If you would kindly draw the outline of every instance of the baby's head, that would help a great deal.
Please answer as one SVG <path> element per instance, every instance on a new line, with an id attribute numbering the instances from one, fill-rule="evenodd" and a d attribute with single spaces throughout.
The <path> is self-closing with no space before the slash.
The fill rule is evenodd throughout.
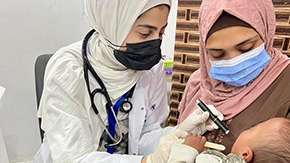
<path id="1" fill-rule="evenodd" d="M 261 123 L 260 123 L 248 130 L 242 132 L 234 144 L 231 152 L 240 156 L 247 162 L 256 163 L 272 163 L 276 162 L 283 163 L 290 163 L 290 120 L 285 118 L 274 118 Z"/>

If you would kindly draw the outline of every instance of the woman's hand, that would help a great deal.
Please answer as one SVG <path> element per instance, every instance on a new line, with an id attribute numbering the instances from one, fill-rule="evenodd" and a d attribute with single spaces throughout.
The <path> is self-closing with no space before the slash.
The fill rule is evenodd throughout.
<path id="1" fill-rule="evenodd" d="M 147 161 L 146 157 L 143 157 L 141 161 L 141 163 L 146 163 L 147 162 L 146 159 Z"/>
<path id="2" fill-rule="evenodd" d="M 203 134 L 207 131 L 212 131 L 210 130 L 218 129 L 218 126 L 210 119 L 209 118 L 209 113 L 207 112 L 203 112 L 202 110 L 198 109 L 196 109 L 180 124 L 178 128 L 185 131 L 189 133 L 194 133 L 198 135 L 202 135 Z M 211 111 L 211 112 L 215 115 L 222 121 L 224 117 L 223 116 L 215 107 L 211 105 L 207 105 L 207 106 Z"/>

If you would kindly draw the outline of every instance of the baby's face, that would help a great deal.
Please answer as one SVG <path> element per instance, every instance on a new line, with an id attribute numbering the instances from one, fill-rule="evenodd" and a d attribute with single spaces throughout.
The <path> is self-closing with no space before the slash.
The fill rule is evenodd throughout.
<path id="1" fill-rule="evenodd" d="M 232 153 L 239 155 L 246 149 L 252 149 L 252 145 L 258 140 L 262 139 L 264 135 L 268 132 L 277 132 L 276 130 L 280 128 L 281 126 L 280 127 L 282 120 L 281 118 L 274 118 L 261 123 L 260 123 L 241 133 L 235 142 L 232 148 Z"/>

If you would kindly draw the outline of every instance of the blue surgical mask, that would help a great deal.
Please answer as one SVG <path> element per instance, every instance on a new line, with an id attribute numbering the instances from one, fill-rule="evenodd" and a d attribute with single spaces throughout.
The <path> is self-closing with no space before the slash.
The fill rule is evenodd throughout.
<path id="1" fill-rule="evenodd" d="M 242 54 L 234 58 L 229 60 L 211 61 L 210 77 L 224 82 L 228 84 L 233 86 L 240 87 L 247 84 L 259 75 L 270 60 L 271 59 L 267 53 L 264 47 L 264 42 L 263 44 L 256 48 L 252 50 Z"/>

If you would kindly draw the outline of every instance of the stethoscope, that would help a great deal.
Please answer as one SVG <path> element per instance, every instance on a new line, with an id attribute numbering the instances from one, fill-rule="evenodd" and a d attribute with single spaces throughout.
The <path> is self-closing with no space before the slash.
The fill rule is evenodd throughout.
<path id="1" fill-rule="evenodd" d="M 84 75 L 85 81 L 87 86 L 88 92 L 90 96 L 91 106 L 95 113 L 99 118 L 105 130 L 105 131 L 113 143 L 111 144 L 106 144 L 105 147 L 109 147 L 117 145 L 122 141 L 123 137 L 122 133 L 121 132 L 120 123 L 114 111 L 113 106 L 113 105 L 110 98 L 105 86 L 100 78 L 94 70 L 88 59 L 87 54 L 87 45 L 90 38 L 96 30 L 92 29 L 85 37 L 83 41 L 82 48 L 83 63 Z M 115 120 L 118 127 L 120 137 L 117 141 L 110 133 L 106 127 L 105 123 L 104 122 L 101 118 L 99 114 L 99 112 L 94 102 L 94 97 L 97 93 L 101 93 L 105 98 L 107 102 L 106 106 L 112 111 Z M 121 103 L 119 108 L 121 112 L 128 113 L 132 110 L 133 106 L 130 100 L 132 97 L 135 87 L 134 85 L 130 90 L 129 92 L 122 96 L 124 100 Z M 91 92 L 89 81 L 88 71 L 90 71 L 93 76 L 97 81 L 99 84 L 101 88 L 96 89 Z"/>

